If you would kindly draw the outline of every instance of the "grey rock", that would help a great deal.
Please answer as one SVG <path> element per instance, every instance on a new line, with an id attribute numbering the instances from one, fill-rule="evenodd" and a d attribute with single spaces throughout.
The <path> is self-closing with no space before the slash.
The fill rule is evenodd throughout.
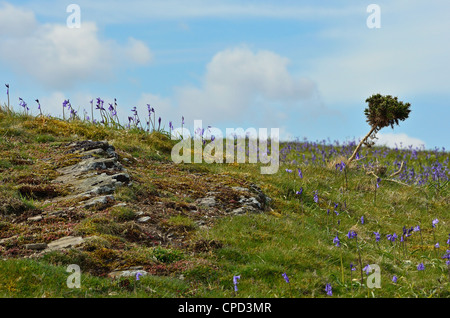
<path id="1" fill-rule="evenodd" d="M 209 207 L 213 207 L 217 204 L 216 203 L 215 197 L 207 197 L 200 199 L 198 202 L 199 205 L 201 205 Z"/>
<path id="2" fill-rule="evenodd" d="M 47 244 L 47 249 L 43 252 L 58 250 L 70 247 L 74 247 L 78 245 L 82 244 L 86 241 L 81 237 L 78 237 L 68 236 L 59 239 Z"/>
<path id="3" fill-rule="evenodd" d="M 114 271 L 108 274 L 108 277 L 115 279 L 117 278 L 124 277 L 137 277 L 135 276 L 139 273 L 143 276 L 149 275 L 147 274 L 149 273 L 144 270 L 124 270 L 122 271 Z"/>
<path id="4" fill-rule="evenodd" d="M 47 248 L 47 244 L 45 243 L 34 243 L 32 244 L 25 244 L 25 248 L 27 249 L 34 250 L 43 250 Z"/>
<path id="5" fill-rule="evenodd" d="M 114 199 L 115 198 L 111 195 L 107 195 L 103 196 L 95 197 L 86 201 L 82 203 L 82 206 L 86 209 L 92 208 L 92 207 L 96 206 L 100 207 L 105 205 L 109 203 L 109 201 L 113 201 Z"/>
<path id="6" fill-rule="evenodd" d="M 29 221 L 36 222 L 41 220 L 44 218 L 40 215 L 34 217 L 30 217 L 26 219 Z"/>
<path id="7" fill-rule="evenodd" d="M 145 216 L 140 218 L 136 221 L 140 223 L 145 223 L 149 221 L 150 219 L 151 221 L 151 217 L 147 216 Z"/>

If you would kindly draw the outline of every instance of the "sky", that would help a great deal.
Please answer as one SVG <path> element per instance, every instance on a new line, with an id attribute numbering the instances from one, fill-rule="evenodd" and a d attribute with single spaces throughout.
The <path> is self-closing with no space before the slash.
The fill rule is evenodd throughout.
<path id="1" fill-rule="evenodd" d="M 194 120 L 202 120 L 203 127 L 212 126 L 224 130 L 228 128 L 279 128 L 282 140 L 341 141 L 359 140 L 370 130 L 364 114 L 365 100 L 373 94 L 391 95 L 411 104 L 411 116 L 398 126 L 383 128 L 378 134 L 378 144 L 450 149 L 450 18 L 450 2 L 443 0 L 424 1 L 408 0 L 371 1 L 353 0 L 328 1 L 216 0 L 200 0 L 54 1 L 0 1 L 0 86 L 0 103 L 7 103 L 5 83 L 10 85 L 10 100 L 15 110 L 20 111 L 19 97 L 27 102 L 33 114 L 38 113 L 35 99 L 39 99 L 44 114 L 62 117 L 62 103 L 67 98 L 79 113 L 90 112 L 90 101 L 98 97 L 111 104 L 116 97 L 121 121 L 125 123 L 133 107 L 137 107 L 141 119 L 144 123 L 149 103 L 167 130 L 170 121 L 178 128 L 184 115 L 186 127 L 193 129 Z M 79 20 L 74 19 L 74 11 L 67 8 L 74 3 L 79 9 Z M 379 11 L 367 10 L 370 4 L 376 4 Z M 78 21 L 79 27 L 71 27 Z"/>

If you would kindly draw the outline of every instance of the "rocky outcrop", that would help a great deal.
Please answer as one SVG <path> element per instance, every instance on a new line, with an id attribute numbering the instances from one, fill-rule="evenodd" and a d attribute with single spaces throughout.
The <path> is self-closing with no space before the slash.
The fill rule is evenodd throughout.
<path id="1" fill-rule="evenodd" d="M 231 191 L 240 199 L 232 202 L 220 202 L 219 198 L 221 197 L 221 191 L 212 191 L 207 193 L 205 197 L 199 199 L 195 202 L 204 208 L 216 208 L 221 209 L 232 215 L 238 215 L 248 213 L 260 213 L 265 211 L 268 207 L 271 199 L 263 193 L 263 192 L 258 186 L 251 184 L 248 188 L 244 187 L 227 187 L 222 190 L 225 191 Z"/>
<path id="2" fill-rule="evenodd" d="M 82 160 L 75 164 L 64 167 L 57 170 L 61 175 L 52 181 L 70 187 L 72 194 L 58 199 L 73 199 L 83 201 L 82 206 L 85 208 L 90 208 L 94 206 L 104 206 L 115 199 L 111 194 L 119 186 L 128 184 L 130 180 L 130 176 L 120 163 L 114 147 L 103 141 L 91 141 L 78 141 L 67 145 L 68 149 L 66 153 L 76 154 Z"/>

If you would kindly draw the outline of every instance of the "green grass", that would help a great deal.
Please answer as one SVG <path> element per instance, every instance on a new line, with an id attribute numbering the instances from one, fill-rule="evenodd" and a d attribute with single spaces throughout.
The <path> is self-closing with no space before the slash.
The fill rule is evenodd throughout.
<path id="1" fill-rule="evenodd" d="M 220 247 L 202 252 L 176 246 L 151 247 L 132 244 L 120 249 L 126 240 L 124 231 L 137 230 L 130 225 L 135 214 L 129 207 L 112 209 L 110 215 L 102 214 L 86 217 L 73 229 L 76 235 L 97 236 L 85 252 L 54 253 L 37 260 L 9 258 L 0 262 L 0 296 L 5 297 L 326 297 L 325 284 L 332 284 L 334 298 L 355 297 L 450 297 L 450 273 L 442 257 L 448 247 L 446 242 L 449 237 L 449 183 L 407 186 L 383 179 L 375 193 L 375 178 L 354 167 L 347 170 L 347 185 L 343 174 L 332 165 L 301 164 L 282 165 L 275 175 L 260 175 L 260 164 L 207 164 L 179 165 L 181 173 L 201 173 L 208 177 L 227 175 L 256 183 L 272 199 L 271 208 L 266 213 L 217 218 L 212 227 L 198 227 L 188 212 L 167 216 L 159 223 L 165 228 L 189 234 L 189 242 L 214 241 L 221 243 Z M 173 143 L 163 134 L 148 135 L 138 131 L 123 132 L 117 129 L 91 125 L 81 122 L 64 122 L 53 119 L 35 119 L 21 115 L 10 116 L 0 112 L 0 171 L 6 172 L 1 175 L 0 191 L 7 200 L 0 199 L 0 212 L 19 213 L 39 207 L 42 202 L 19 197 L 14 184 L 28 176 L 33 176 L 33 180 L 48 180 L 31 166 L 16 163 L 13 158 L 34 159 L 44 157 L 59 144 L 78 138 L 107 139 L 115 146 L 120 156 L 140 160 L 148 165 L 134 167 L 135 163 L 127 164 L 127 169 L 134 169 L 132 176 L 136 179 L 132 186 L 116 189 L 115 197 L 132 205 L 152 196 L 179 204 L 194 201 L 191 197 L 179 198 L 176 183 L 165 189 L 161 184 L 169 175 L 157 172 L 170 162 L 170 150 Z M 110 269 L 113 265 L 106 260 L 122 257 L 128 264 L 153 266 L 157 274 L 141 277 L 139 282 L 132 278 L 114 281 L 107 277 L 97 277 L 82 268 L 101 264 Z M 377 264 L 381 270 L 381 289 L 371 289 L 366 286 L 367 275 L 363 274 L 362 285 L 357 241 L 360 249 L 362 266 Z M 81 289 L 67 289 L 66 281 L 69 274 L 65 270 L 70 263 L 82 266 Z M 437 159 L 432 151 L 418 152 L 418 160 L 410 163 L 417 171 L 425 164 L 449 157 L 448 152 Z M 391 164 L 400 154 L 392 151 L 382 158 L 367 149 L 365 162 L 376 157 L 388 167 L 388 175 L 396 169 Z M 406 245 L 399 241 L 403 229 L 418 225 L 423 229 L 406 239 Z M 311 153 L 306 149 L 288 154 L 286 162 L 304 157 L 311 161 Z M 1 231 L 20 229 L 5 219 L 0 224 Z M 358 233 L 358 241 L 345 237 L 350 229 Z M 386 239 L 386 234 L 398 234 L 398 239 L 393 243 Z M 239 274 L 238 292 L 234 291 L 233 278 Z M 333 239 L 338 234 L 341 247 L 333 245 Z M 377 244 L 373 232 L 381 233 L 381 240 Z M 296 168 L 302 168 L 303 178 L 296 176 Z M 416 270 L 419 263 L 425 264 L 425 271 Z M 38 161 L 39 167 L 49 168 L 45 162 Z M 432 228 L 432 220 L 438 218 L 439 224 Z M 314 202 L 314 191 L 318 193 L 319 202 Z M 350 262 L 357 267 L 356 271 L 350 271 Z M 434 248 L 435 242 L 440 242 L 440 250 Z M 284 281 L 283 273 L 288 275 L 290 282 Z M 286 173 L 285 168 L 293 169 L 293 173 Z M 398 279 L 397 284 L 392 281 L 394 274 Z M 301 196 L 295 193 L 303 187 Z M 339 214 L 334 213 L 335 202 Z"/>

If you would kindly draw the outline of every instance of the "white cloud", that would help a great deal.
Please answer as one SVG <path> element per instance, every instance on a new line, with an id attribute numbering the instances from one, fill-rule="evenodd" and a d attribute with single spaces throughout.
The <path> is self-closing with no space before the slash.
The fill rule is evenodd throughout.
<path id="1" fill-rule="evenodd" d="M 315 84 L 308 79 L 297 77 L 291 74 L 288 69 L 289 60 L 271 51 L 260 51 L 254 52 L 245 46 L 231 49 L 227 49 L 216 54 L 206 68 L 201 87 L 178 87 L 176 98 L 181 112 L 193 119 L 201 119 L 212 124 L 232 119 L 237 121 L 241 118 L 265 118 L 284 117 L 287 110 L 297 106 L 302 102 L 315 97 L 316 92 Z M 278 115 L 274 116 L 275 111 L 278 111 Z"/>
<path id="2" fill-rule="evenodd" d="M 38 24 L 32 12 L 15 7 L 9 4 L 4 4 L 0 9 L 0 30 L 9 30 L 0 32 L 0 40 L 2 44 L 0 48 L 0 61 L 9 66 L 38 80 L 45 86 L 55 89 L 61 89 L 70 87 L 77 83 L 87 79 L 106 81 L 110 79 L 118 65 L 126 67 L 133 64 L 142 65 L 149 63 L 152 58 L 151 52 L 142 41 L 130 38 L 127 44 L 123 46 L 111 40 L 101 40 L 98 34 L 98 28 L 94 22 L 83 21 L 80 28 L 70 28 L 62 24 Z M 3 15 L 7 19 L 2 19 Z"/>
<path id="3" fill-rule="evenodd" d="M 125 53 L 126 57 L 127 57 L 136 64 L 141 65 L 145 65 L 149 63 L 153 60 L 153 54 L 143 41 L 138 40 L 131 37 L 128 42 L 128 46 L 124 48 Z"/>
<path id="4" fill-rule="evenodd" d="M 414 148 L 418 147 L 419 148 L 425 148 L 425 142 L 417 138 L 411 137 L 404 133 L 386 133 L 382 134 L 377 134 L 377 139 L 376 144 L 382 146 L 386 146 L 390 148 L 396 148 L 394 147 L 402 148 L 406 148 L 410 146 Z"/>

